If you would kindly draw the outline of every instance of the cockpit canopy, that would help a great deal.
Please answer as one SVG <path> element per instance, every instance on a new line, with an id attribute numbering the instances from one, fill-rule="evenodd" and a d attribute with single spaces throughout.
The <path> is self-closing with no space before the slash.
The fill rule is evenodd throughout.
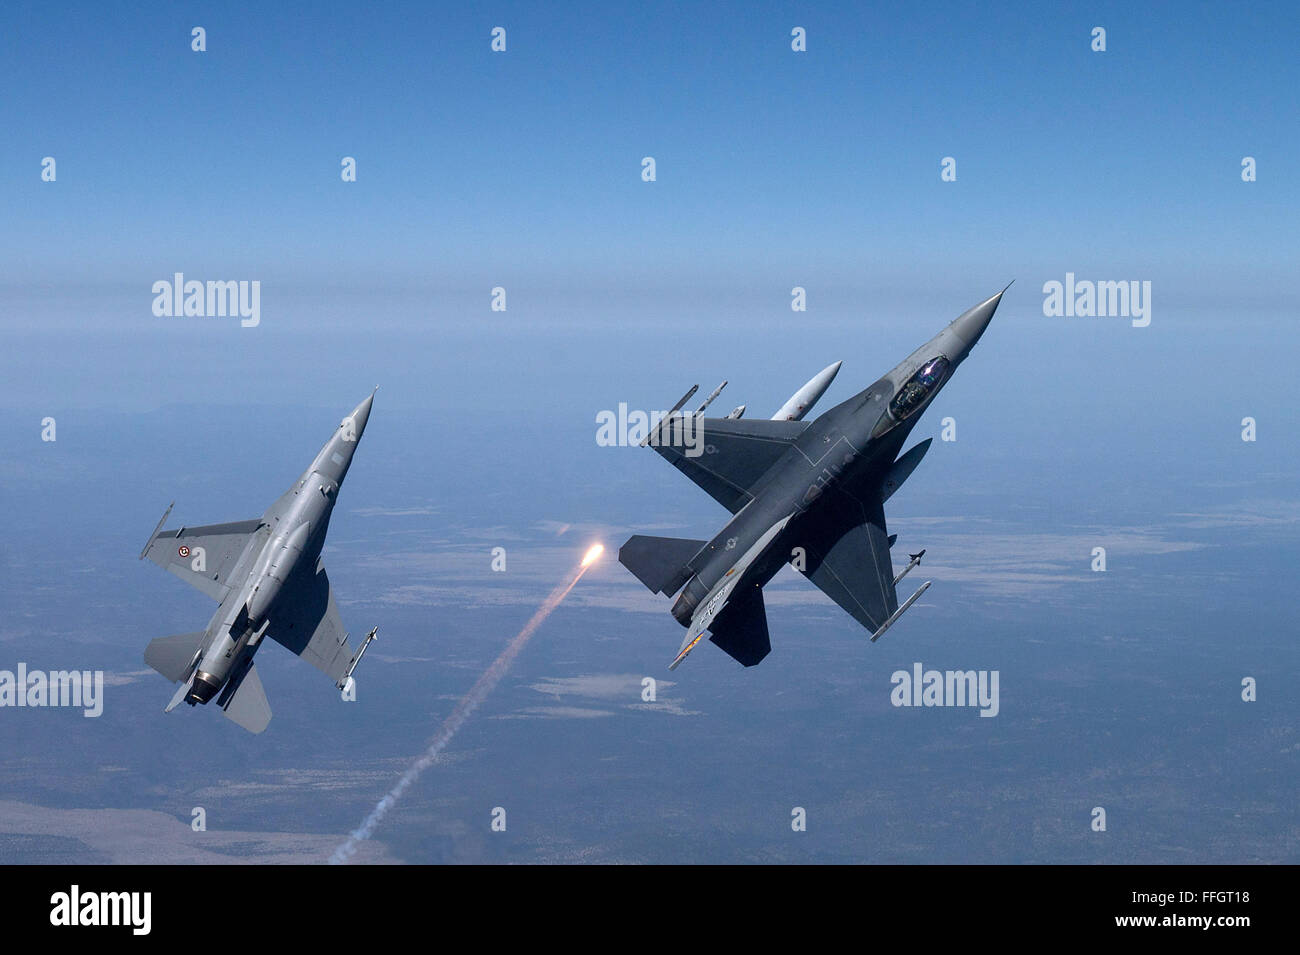
<path id="1" fill-rule="evenodd" d="M 946 378 L 950 365 L 949 360 L 943 356 L 936 356 L 921 366 L 898 392 L 890 403 L 889 412 L 893 418 L 900 421 L 908 417 L 916 411 Z"/>

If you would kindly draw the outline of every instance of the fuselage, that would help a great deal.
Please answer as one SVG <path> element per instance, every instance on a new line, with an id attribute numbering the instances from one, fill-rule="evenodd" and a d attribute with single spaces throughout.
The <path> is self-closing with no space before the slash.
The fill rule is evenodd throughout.
<path id="1" fill-rule="evenodd" d="M 992 317 L 999 295 L 964 313 L 874 384 L 816 418 L 750 491 L 752 499 L 714 536 L 690 564 L 695 571 L 671 608 L 674 618 L 687 628 L 701 612 L 740 587 L 765 585 L 796 553 L 803 518 L 823 507 L 839 506 L 840 497 L 825 493 L 834 487 L 855 496 L 877 493 L 922 413 L 967 356 Z"/>
<path id="2" fill-rule="evenodd" d="M 239 582 L 219 605 L 206 630 L 205 644 L 190 692 L 184 698 L 190 705 L 208 702 L 247 668 L 275 616 L 278 600 L 297 575 L 313 573 L 322 550 L 335 501 L 368 418 L 372 398 L 368 398 L 343 420 L 308 468 L 261 517 L 261 526 L 251 537 L 228 579 Z"/>
<path id="3" fill-rule="evenodd" d="M 897 423 L 885 433 L 871 437 L 894 394 L 884 379 L 816 419 L 752 490 L 753 499 L 727 522 L 705 548 L 706 558 L 695 558 L 696 574 L 683 589 L 673 607 L 674 618 L 688 627 L 697 608 L 733 575 L 742 575 L 736 586 L 764 586 L 794 555 L 803 516 L 828 505 L 826 491 L 836 487 L 854 493 L 881 481 L 916 422 L 916 415 Z M 749 554 L 768 532 L 789 517 L 789 521 L 757 553 Z"/>

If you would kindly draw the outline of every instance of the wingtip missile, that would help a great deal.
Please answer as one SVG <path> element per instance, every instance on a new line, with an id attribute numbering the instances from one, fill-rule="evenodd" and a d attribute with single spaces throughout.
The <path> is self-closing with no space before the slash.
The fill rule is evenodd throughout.
<path id="1" fill-rule="evenodd" d="M 699 408 L 694 412 L 697 416 L 703 413 L 706 408 L 716 399 L 729 382 L 725 379 L 718 387 L 714 389 Z"/>
<path id="2" fill-rule="evenodd" d="M 157 536 L 163 527 L 174 506 L 175 501 L 172 501 L 157 524 L 137 559 L 144 559 Z"/>
<path id="3" fill-rule="evenodd" d="M 669 411 L 668 416 L 680 410 L 691 397 L 698 391 L 699 386 L 698 383 L 691 386 L 688 390 Z"/>
<path id="4" fill-rule="evenodd" d="M 901 616 L 931 585 L 933 581 L 926 581 L 912 596 L 891 615 L 871 637 L 871 642 L 876 642 Z"/>
<path id="5" fill-rule="evenodd" d="M 367 634 L 357 652 L 348 664 L 336 685 L 341 690 L 346 689 L 354 671 L 371 643 L 376 640 L 378 627 L 374 626 Z"/>
<path id="6" fill-rule="evenodd" d="M 698 390 L 699 385 L 695 383 L 660 420 L 641 441 L 639 446 L 644 447 L 650 443 L 652 438 L 658 435 L 665 422 L 670 420 Z"/>

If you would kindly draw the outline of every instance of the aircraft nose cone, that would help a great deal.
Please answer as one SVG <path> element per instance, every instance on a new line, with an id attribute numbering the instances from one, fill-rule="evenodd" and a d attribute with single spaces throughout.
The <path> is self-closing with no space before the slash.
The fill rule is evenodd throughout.
<path id="1" fill-rule="evenodd" d="M 359 439 L 366 426 L 373 402 L 374 392 L 362 401 L 354 410 L 349 417 L 351 418 L 356 435 Z"/>
<path id="2" fill-rule="evenodd" d="M 989 324 L 1006 290 L 1006 288 L 971 308 L 954 320 L 951 327 L 953 332 L 965 342 L 968 352 L 980 338 Z"/>

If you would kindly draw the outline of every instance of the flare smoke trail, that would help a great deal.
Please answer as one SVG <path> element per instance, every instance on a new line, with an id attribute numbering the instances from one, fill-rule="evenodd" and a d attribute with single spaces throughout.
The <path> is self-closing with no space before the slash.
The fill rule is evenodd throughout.
<path id="1" fill-rule="evenodd" d="M 511 666 L 514 660 L 540 625 L 560 604 L 603 550 L 602 545 L 595 545 L 587 552 L 572 578 L 552 591 L 529 620 L 459 702 L 432 739 L 426 751 L 418 757 L 363 821 L 334 852 L 329 860 L 330 864 L 344 864 L 355 854 L 359 842 L 368 838 L 405 791 L 431 765 L 477 707 L 488 695 Z"/>

